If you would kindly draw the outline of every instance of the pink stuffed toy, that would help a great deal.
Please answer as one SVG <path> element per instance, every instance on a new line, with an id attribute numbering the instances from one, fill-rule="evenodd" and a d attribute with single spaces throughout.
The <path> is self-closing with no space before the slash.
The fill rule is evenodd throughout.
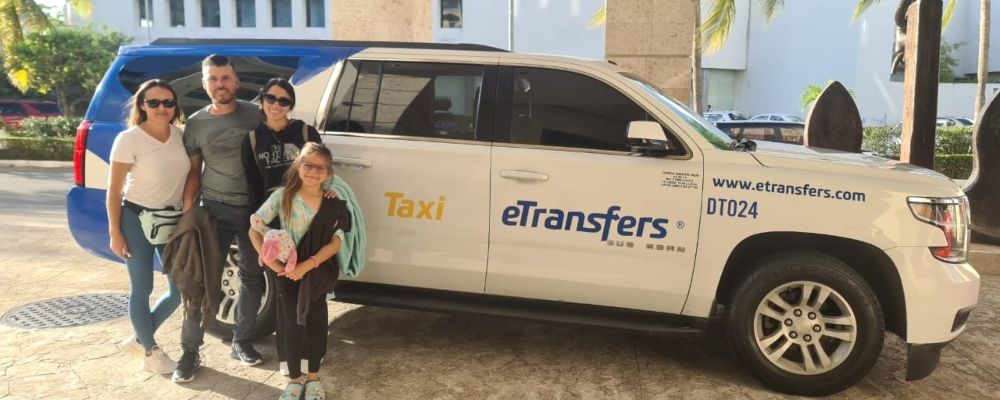
<path id="1" fill-rule="evenodd" d="M 267 262 L 277 260 L 285 263 L 285 272 L 290 272 L 295 269 L 297 261 L 297 253 L 294 242 L 290 234 L 286 230 L 270 229 L 264 235 L 262 250 L 260 257 L 260 261 L 261 265 Z"/>

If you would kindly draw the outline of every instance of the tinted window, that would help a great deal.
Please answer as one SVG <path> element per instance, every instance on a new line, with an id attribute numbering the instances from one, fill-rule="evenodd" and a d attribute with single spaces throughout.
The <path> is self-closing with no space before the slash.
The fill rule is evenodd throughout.
<path id="1" fill-rule="evenodd" d="M 255 27 L 256 25 L 255 0 L 236 0 L 236 11 L 237 27 Z"/>
<path id="2" fill-rule="evenodd" d="M 511 143 L 534 145 L 542 145 L 601 150 L 629 151 L 626 141 L 628 123 L 637 120 L 649 120 L 644 110 L 619 92 L 602 82 L 579 74 L 554 70 L 530 68 L 514 68 L 510 136 Z"/>
<path id="3" fill-rule="evenodd" d="M 202 56 L 177 56 L 165 57 L 150 56 L 146 57 L 137 57 L 127 62 L 119 72 L 119 81 L 130 93 L 134 93 L 142 82 L 156 78 L 167 80 L 177 93 L 179 102 L 186 116 L 211 103 L 202 86 L 201 75 L 201 66 Z M 240 81 L 240 87 L 237 93 L 237 98 L 249 101 L 255 100 L 261 86 L 273 77 L 289 78 L 298 69 L 299 57 L 246 57 L 232 56 Z"/>
<path id="4" fill-rule="evenodd" d="M 22 116 L 27 114 L 24 109 L 20 104 L 14 103 L 0 103 L 0 115 L 9 116 Z"/>
<path id="5" fill-rule="evenodd" d="M 347 62 L 333 99 L 326 124 L 327 130 L 455 139 L 476 139 L 476 131 L 479 97 L 482 86 L 484 67 L 473 65 L 385 62 Z"/>
<path id="6" fill-rule="evenodd" d="M 53 103 L 31 103 L 31 105 L 39 111 L 39 112 L 53 114 L 61 113 L 57 105 Z"/>
<path id="7" fill-rule="evenodd" d="M 201 0 L 201 9 L 202 27 L 220 27 L 220 9 L 219 0 Z"/>

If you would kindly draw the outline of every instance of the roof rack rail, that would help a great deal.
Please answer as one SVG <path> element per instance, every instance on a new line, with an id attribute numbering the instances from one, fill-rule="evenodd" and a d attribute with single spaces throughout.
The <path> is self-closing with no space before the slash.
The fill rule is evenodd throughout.
<path id="1" fill-rule="evenodd" d="M 214 45 L 284 45 L 307 46 L 338 46 L 361 47 L 376 47 L 418 49 L 455 50 L 482 51 L 509 52 L 507 50 L 485 45 L 461 43 L 437 43 L 415 42 L 369 41 L 310 40 L 282 39 L 201 39 L 179 38 L 160 38 L 153 41 L 151 45 L 193 45 L 197 44 Z"/>

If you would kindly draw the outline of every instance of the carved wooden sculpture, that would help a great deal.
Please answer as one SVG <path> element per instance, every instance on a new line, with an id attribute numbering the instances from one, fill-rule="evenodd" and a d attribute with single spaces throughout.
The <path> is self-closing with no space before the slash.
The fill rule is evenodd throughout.
<path id="1" fill-rule="evenodd" d="M 858 109 L 849 91 L 840 83 L 833 80 L 821 93 L 807 117 L 803 145 L 811 147 L 819 147 L 851 152 L 860 152 L 863 136 L 862 123 Z"/>

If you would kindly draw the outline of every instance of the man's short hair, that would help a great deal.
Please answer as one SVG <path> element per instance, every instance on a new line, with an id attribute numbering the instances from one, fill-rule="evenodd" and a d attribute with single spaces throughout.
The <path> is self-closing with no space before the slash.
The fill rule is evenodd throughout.
<path id="1" fill-rule="evenodd" d="M 202 69 L 212 66 L 220 67 L 229 66 L 232 68 L 234 73 L 236 72 L 236 68 L 234 62 L 229 58 L 223 55 L 213 54 L 208 56 L 203 60 L 202 65 Z"/>

